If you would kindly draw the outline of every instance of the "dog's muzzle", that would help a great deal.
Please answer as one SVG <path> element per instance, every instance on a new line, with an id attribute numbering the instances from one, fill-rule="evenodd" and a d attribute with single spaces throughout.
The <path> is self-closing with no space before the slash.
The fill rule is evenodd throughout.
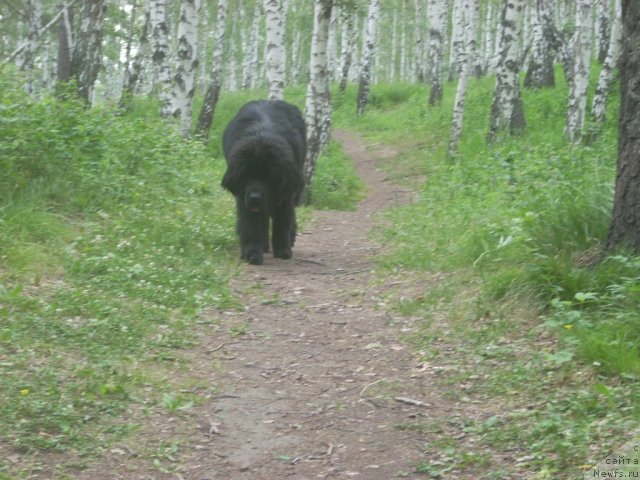
<path id="1" fill-rule="evenodd" d="M 260 212 L 262 208 L 262 194 L 259 192 L 250 192 L 247 199 L 247 205 L 249 209 L 253 212 Z"/>

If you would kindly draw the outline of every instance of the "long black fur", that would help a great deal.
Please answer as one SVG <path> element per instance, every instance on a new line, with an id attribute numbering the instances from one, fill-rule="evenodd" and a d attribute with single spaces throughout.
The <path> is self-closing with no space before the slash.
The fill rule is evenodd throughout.
<path id="1" fill-rule="evenodd" d="M 240 241 L 242 258 L 253 264 L 263 264 L 263 253 L 269 251 L 269 225 L 272 218 L 272 242 L 274 258 L 291 259 L 296 233 L 295 208 L 299 201 L 304 185 L 303 166 L 306 153 L 306 128 L 300 110 L 295 106 L 283 101 L 253 101 L 244 105 L 226 127 L 222 137 L 223 150 L 227 163 L 227 170 L 220 184 L 236 197 L 237 211 L 237 231 Z"/>

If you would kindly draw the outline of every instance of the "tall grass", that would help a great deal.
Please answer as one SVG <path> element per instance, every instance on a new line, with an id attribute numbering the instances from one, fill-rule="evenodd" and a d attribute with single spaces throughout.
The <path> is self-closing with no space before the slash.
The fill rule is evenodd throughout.
<path id="1" fill-rule="evenodd" d="M 198 323 L 216 321 L 202 312 L 239 306 L 241 302 L 230 293 L 228 281 L 238 270 L 234 199 L 218 185 L 225 168 L 219 140 L 223 128 L 244 102 L 264 96 L 258 91 L 223 96 L 217 108 L 210 144 L 183 139 L 171 125 L 159 118 L 157 102 L 136 97 L 132 109 L 125 114 L 108 105 L 87 109 L 70 95 L 64 100 L 49 97 L 37 102 L 25 96 L 21 85 L 8 74 L 0 75 L 0 317 L 0 428 L 1 444 L 17 446 L 23 456 L 25 472 L 38 467 L 40 450 L 66 451 L 71 462 L 90 457 L 136 427 L 120 418 L 134 400 L 152 408 L 162 408 L 162 397 L 173 398 L 174 381 L 169 374 L 180 357 L 180 350 L 193 344 Z M 321 208 L 351 208 L 357 199 L 359 184 L 347 159 L 335 144 L 320 161 L 313 196 Z M 0 461 L 0 474 L 16 472 Z M 294 91 L 291 98 L 299 102 L 301 92 Z"/>
<path id="2" fill-rule="evenodd" d="M 639 277 L 638 265 L 633 257 L 621 254 L 623 262 L 609 259 L 595 265 L 609 226 L 616 158 L 618 94 L 612 90 L 606 125 L 600 137 L 588 144 L 568 145 L 563 136 L 567 89 L 558 73 L 559 84 L 555 89 L 523 90 L 527 127 L 521 136 L 503 138 L 491 145 L 485 143 L 493 84 L 491 77 L 470 81 L 459 157 L 453 162 L 445 157 L 445 146 L 448 139 L 453 94 L 450 87 L 441 107 L 428 108 L 425 101 L 427 92 L 419 86 L 378 85 L 373 89 L 370 110 L 363 118 L 354 118 L 347 108 L 350 101 L 345 100 L 336 117 L 342 123 L 350 122 L 377 138 L 404 145 L 403 168 L 424 174 L 427 178 L 418 201 L 391 214 L 393 227 L 383 231 L 384 240 L 394 248 L 383 263 L 398 268 L 454 271 L 458 269 L 473 269 L 482 277 L 485 295 L 494 300 L 517 294 L 535 300 L 538 306 L 557 319 L 575 311 L 590 319 L 565 334 L 579 338 L 585 360 L 598 362 L 609 372 L 639 374 L 636 361 L 620 362 L 620 352 L 628 350 L 632 358 L 637 352 L 634 342 L 636 327 L 630 327 L 638 317 L 630 306 L 635 302 L 627 279 Z M 589 342 L 604 343 L 609 348 L 590 348 Z M 584 294 L 589 294 L 590 302 L 580 302 Z M 610 329 L 616 333 L 613 337 L 602 332 Z"/>

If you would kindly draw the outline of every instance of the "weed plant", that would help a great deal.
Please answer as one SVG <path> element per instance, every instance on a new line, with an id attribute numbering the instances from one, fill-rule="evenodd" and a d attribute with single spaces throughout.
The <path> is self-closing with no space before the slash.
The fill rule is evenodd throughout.
<path id="1" fill-rule="evenodd" d="M 137 428 L 128 418 L 132 403 L 143 405 L 150 414 L 156 409 L 178 411 L 193 403 L 166 400 L 180 398 L 170 374 L 182 363 L 180 351 L 194 343 L 197 323 L 216 323 L 210 311 L 239 307 L 241 302 L 230 293 L 227 280 L 238 270 L 234 199 L 218 186 L 225 167 L 219 141 L 223 127 L 246 101 L 265 96 L 255 91 L 223 96 L 217 109 L 209 145 L 182 138 L 170 124 L 159 119 L 157 103 L 137 97 L 126 114 L 106 104 L 88 110 L 70 94 L 64 99 L 30 100 L 10 74 L 0 76 L 0 430 L 3 445 L 15 445 L 24 461 L 12 467 L 0 461 L 0 473 L 27 475 L 37 467 L 42 450 L 64 451 L 67 458 L 81 463 Z M 314 198 L 321 208 L 350 208 L 357 199 L 358 180 L 335 144 L 319 163 Z"/>
<path id="2" fill-rule="evenodd" d="M 402 313 L 425 316 L 424 329 L 414 339 L 416 347 L 428 358 L 437 356 L 438 318 L 448 317 L 450 339 L 493 363 L 489 373 L 480 361 L 474 374 L 487 379 L 476 392 L 511 405 L 514 395 L 524 395 L 528 402 L 540 402 L 537 408 L 507 415 L 486 428 L 476 425 L 476 434 L 497 446 L 525 448 L 533 459 L 526 467 L 545 478 L 583 478 L 578 466 L 603 459 L 607 446 L 628 441 L 627 434 L 638 426 L 638 392 L 640 324 L 640 259 L 627 251 L 600 258 L 610 219 L 616 163 L 618 92 L 613 89 L 606 123 L 599 138 L 569 146 L 563 136 L 568 94 L 560 71 L 556 71 L 556 88 L 522 92 L 528 128 L 520 136 L 503 136 L 489 146 L 486 142 L 494 79 L 472 79 L 467 95 L 463 134 L 457 159 L 446 158 L 454 91 L 448 84 L 442 106 L 427 106 L 428 90 L 423 86 L 374 85 L 368 110 L 363 117 L 354 116 L 355 90 L 349 90 L 337 101 L 336 124 L 352 125 L 376 140 L 395 144 L 401 155 L 387 168 L 397 178 L 420 175 L 427 179 L 413 204 L 393 210 L 377 233 L 391 252 L 380 261 L 384 273 L 437 272 L 445 280 L 397 303 Z M 536 341 L 553 332 L 554 342 L 536 346 Z"/>

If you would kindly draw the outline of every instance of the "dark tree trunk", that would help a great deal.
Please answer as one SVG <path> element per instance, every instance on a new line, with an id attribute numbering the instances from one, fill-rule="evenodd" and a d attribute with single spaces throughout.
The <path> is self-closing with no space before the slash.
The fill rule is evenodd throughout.
<path id="1" fill-rule="evenodd" d="M 640 67 L 640 2 L 636 0 L 622 0 L 623 42 L 620 69 L 620 84 L 621 92 L 619 126 L 619 138 L 616 182 L 612 220 L 605 248 L 610 251 L 620 247 L 631 248 L 640 253 L 640 135 Z"/>
<path id="2" fill-rule="evenodd" d="M 71 42 L 72 38 L 71 33 L 71 29 L 73 21 L 72 9 L 62 4 L 58 7 L 64 11 L 59 21 L 58 36 L 57 78 L 59 82 L 68 82 L 71 77 L 71 50 L 73 46 Z"/>
<path id="3" fill-rule="evenodd" d="M 221 86 L 219 82 L 209 83 L 203 102 L 202 107 L 200 111 L 195 131 L 196 136 L 200 137 L 205 143 L 208 142 L 209 133 L 212 123 L 215 110 L 218 102 Z"/>

